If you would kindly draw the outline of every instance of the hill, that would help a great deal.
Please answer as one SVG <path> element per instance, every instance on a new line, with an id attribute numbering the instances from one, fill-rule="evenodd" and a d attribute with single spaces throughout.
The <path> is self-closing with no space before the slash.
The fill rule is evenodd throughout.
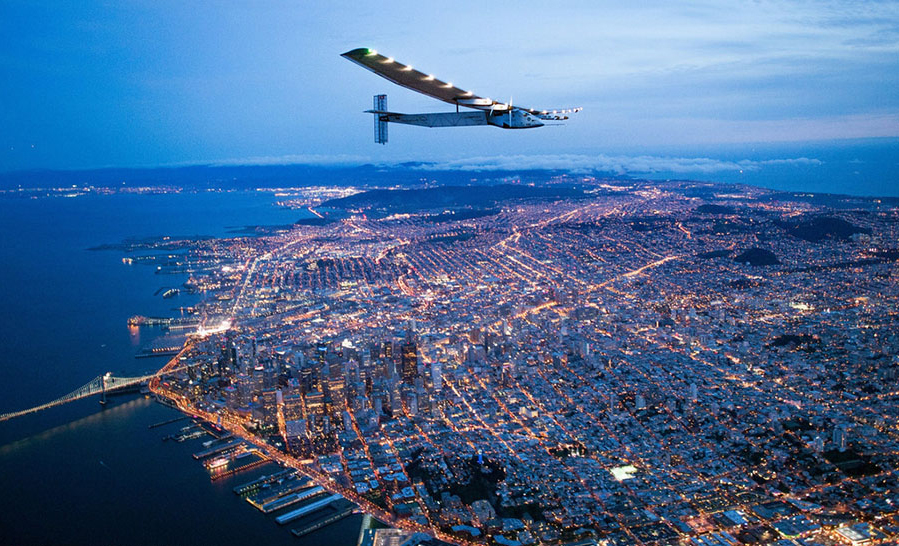
<path id="1" fill-rule="evenodd" d="M 777 265 L 781 263 L 773 252 L 765 249 L 757 248 L 750 248 L 734 258 L 734 261 L 740 263 L 746 263 L 752 266 L 758 266 Z"/>
<path id="2" fill-rule="evenodd" d="M 860 233 L 871 234 L 870 229 L 858 227 L 840 218 L 824 216 L 819 216 L 793 223 L 778 222 L 790 235 L 811 242 L 819 242 L 825 239 L 848 240 L 853 234 Z"/>
<path id="3" fill-rule="evenodd" d="M 583 191 L 566 187 L 549 187 L 503 184 L 491 186 L 447 186 L 419 189 L 381 189 L 367 191 L 347 197 L 329 200 L 323 203 L 323 207 L 346 209 L 350 208 L 377 209 L 393 212 L 413 212 L 423 210 L 447 208 L 488 208 L 509 200 L 552 200 L 576 198 L 585 196 Z"/>

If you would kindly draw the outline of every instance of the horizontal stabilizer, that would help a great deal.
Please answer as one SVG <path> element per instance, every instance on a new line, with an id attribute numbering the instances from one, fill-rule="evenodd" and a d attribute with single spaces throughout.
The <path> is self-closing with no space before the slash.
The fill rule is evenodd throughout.
<path id="1" fill-rule="evenodd" d="M 383 110 L 378 110 L 373 109 L 369 110 L 365 110 L 364 113 L 376 114 L 389 115 L 404 115 L 398 112 L 394 112 Z"/>

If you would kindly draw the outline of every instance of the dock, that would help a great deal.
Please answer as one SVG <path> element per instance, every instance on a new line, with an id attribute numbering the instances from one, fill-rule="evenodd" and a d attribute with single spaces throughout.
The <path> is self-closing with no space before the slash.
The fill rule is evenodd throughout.
<path id="1" fill-rule="evenodd" d="M 310 490 L 299 493 L 292 493 L 282 496 L 275 500 L 256 507 L 264 513 L 270 513 L 313 497 L 322 493 L 323 489 L 320 487 L 312 487 Z"/>
<path id="2" fill-rule="evenodd" d="M 291 493 L 296 493 L 308 489 L 315 485 L 310 483 L 308 479 L 304 478 L 300 479 L 292 478 L 269 488 L 262 489 L 258 493 L 247 498 L 248 502 L 258 508 Z"/>
<path id="3" fill-rule="evenodd" d="M 190 416 L 181 416 L 169 420 L 157 423 L 152 424 L 147 427 L 150 429 L 157 428 L 163 426 L 174 423 L 179 422 L 183 420 L 190 419 Z"/>
<path id="4" fill-rule="evenodd" d="M 173 356 L 179 354 L 181 350 L 181 346 L 172 346 L 170 347 L 163 347 L 140 352 L 135 354 L 135 358 L 147 358 L 165 356 Z"/>
<path id="5" fill-rule="evenodd" d="M 148 317 L 137 315 L 128 318 L 128 326 L 198 326 L 200 322 L 197 318 L 191 317 L 177 317 L 173 318 L 165 317 Z M 154 295 L 158 295 L 164 288 L 160 288 Z M 185 308 L 179 308 L 182 310 Z"/>
<path id="6" fill-rule="evenodd" d="M 262 458 L 245 465 L 211 476 L 211 481 L 217 481 L 234 475 L 240 472 L 252 469 L 267 463 L 271 461 L 266 458 Z"/>
<path id="7" fill-rule="evenodd" d="M 356 510 L 356 506 L 351 506 L 343 510 L 339 510 L 334 514 L 322 520 L 305 527 L 291 530 L 292 534 L 297 537 L 301 537 L 316 531 L 353 514 Z"/>
<path id="8" fill-rule="evenodd" d="M 205 429 L 198 424 L 193 424 L 181 428 L 178 432 L 167 435 L 162 438 L 162 441 L 174 440 L 180 442 L 184 441 L 184 440 L 198 437 L 206 433 Z M 193 435 L 198 432 L 199 432 L 199 435 Z"/>
<path id="9" fill-rule="evenodd" d="M 278 524 L 283 525 L 328 506 L 331 503 L 344 497 L 336 493 L 325 498 L 300 508 L 287 513 L 275 518 L 275 520 Z"/>
<path id="10" fill-rule="evenodd" d="M 309 499 L 313 498 L 325 492 L 323 488 L 319 486 L 313 486 L 307 490 L 300 492 L 292 492 L 286 495 L 282 495 L 276 499 L 264 504 L 252 504 L 265 513 L 269 513 L 293 504 Z"/>
<path id="11" fill-rule="evenodd" d="M 264 486 L 265 484 L 269 484 L 281 479 L 286 478 L 294 472 L 294 470 L 286 469 L 267 476 L 263 475 L 253 481 L 242 484 L 233 488 L 234 493 L 238 495 L 243 495 L 250 494 Z"/>
<path id="12" fill-rule="evenodd" d="M 193 457 L 197 460 L 204 459 L 228 449 L 235 448 L 242 444 L 244 440 L 236 439 L 224 444 L 210 448 L 193 454 Z"/>

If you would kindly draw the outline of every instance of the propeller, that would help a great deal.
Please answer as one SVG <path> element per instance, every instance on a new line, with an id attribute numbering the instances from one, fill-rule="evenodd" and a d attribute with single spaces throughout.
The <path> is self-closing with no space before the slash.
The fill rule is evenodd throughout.
<path id="1" fill-rule="evenodd" d="M 512 97 L 511 95 L 508 104 L 504 105 L 508 110 L 509 119 L 508 120 L 508 125 L 511 129 L 512 125 Z M 488 116 L 492 116 L 494 110 L 498 103 L 494 102 L 490 107 L 488 114 Z"/>

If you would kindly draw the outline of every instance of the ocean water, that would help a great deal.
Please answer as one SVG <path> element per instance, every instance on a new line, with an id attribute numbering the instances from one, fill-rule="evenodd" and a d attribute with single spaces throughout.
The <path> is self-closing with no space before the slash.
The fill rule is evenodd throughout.
<path id="1" fill-rule="evenodd" d="M 135 337 L 125 323 L 130 315 L 171 315 L 173 307 L 195 304 L 196 297 L 182 295 L 168 300 L 153 294 L 162 286 L 180 286 L 186 276 L 156 274 L 152 266 L 124 265 L 120 251 L 89 251 L 90 247 L 127 238 L 171 234 L 224 236 L 232 227 L 292 223 L 304 213 L 275 207 L 273 195 L 256 192 L 230 192 L 31 199 L 0 199 L 0 414 L 45 402 L 67 393 L 106 371 L 127 375 L 153 371 L 165 363 L 163 358 L 135 359 L 137 350 L 161 331 L 145 328 Z M 200 450 L 201 439 L 180 443 L 160 440 L 188 423 L 184 422 L 149 430 L 148 425 L 179 416 L 177 412 L 136 394 L 112 398 L 104 410 L 93 397 L 0 424 L 0 544 L 127 544 L 131 545 L 260 543 L 301 545 L 354 543 L 362 516 L 353 516 L 300 540 L 233 494 L 230 488 L 272 470 L 271 465 L 215 483 L 190 453 Z"/>
<path id="2" fill-rule="evenodd" d="M 682 148 L 675 147 L 643 151 L 660 159 L 652 164 L 659 170 L 652 172 L 631 172 L 630 176 L 657 179 L 684 179 L 747 184 L 783 191 L 842 194 L 860 196 L 899 197 L 899 138 L 880 138 L 810 142 L 755 144 L 737 144 Z M 677 164 L 678 170 L 666 169 L 666 163 Z M 690 158 L 681 162 L 671 158 Z"/>

